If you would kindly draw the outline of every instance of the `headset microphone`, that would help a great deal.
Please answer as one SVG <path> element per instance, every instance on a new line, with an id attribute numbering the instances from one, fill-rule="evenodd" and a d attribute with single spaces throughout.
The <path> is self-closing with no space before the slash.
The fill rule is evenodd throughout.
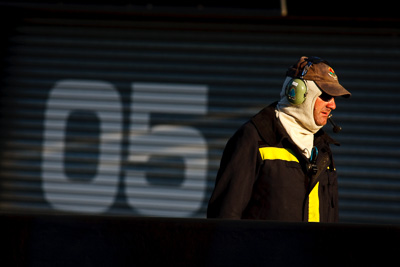
<path id="1" fill-rule="evenodd" d="M 332 124 L 333 128 L 333 132 L 335 133 L 339 133 L 342 129 L 342 127 L 336 124 L 331 117 L 332 117 L 332 115 L 331 113 L 328 117 L 329 122 Z"/>

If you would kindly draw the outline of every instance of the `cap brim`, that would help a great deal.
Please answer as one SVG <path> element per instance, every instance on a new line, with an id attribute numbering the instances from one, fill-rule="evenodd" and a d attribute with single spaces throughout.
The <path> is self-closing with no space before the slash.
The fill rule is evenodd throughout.
<path id="1" fill-rule="evenodd" d="M 340 96 L 347 98 L 351 97 L 351 93 L 344 88 L 343 86 L 338 83 L 329 83 L 318 81 L 319 82 L 315 82 L 321 90 L 330 95 L 335 97 Z"/>

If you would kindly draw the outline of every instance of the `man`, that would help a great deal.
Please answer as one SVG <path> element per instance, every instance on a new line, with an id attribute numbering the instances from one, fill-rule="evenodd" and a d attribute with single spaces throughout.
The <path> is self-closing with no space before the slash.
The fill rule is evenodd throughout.
<path id="1" fill-rule="evenodd" d="M 321 129 L 327 123 L 332 111 L 336 109 L 335 97 L 342 96 L 348 98 L 351 94 L 339 84 L 337 76 L 328 62 L 316 57 L 303 57 L 288 69 L 286 77 L 281 93 L 281 100 L 270 105 L 262 110 L 241 127 L 237 131 L 229 140 L 224 151 L 217 176 L 214 190 L 209 202 L 207 213 L 207 218 L 245 219 L 317 222 L 338 222 L 338 197 L 337 174 L 329 144 L 340 145 Z"/>

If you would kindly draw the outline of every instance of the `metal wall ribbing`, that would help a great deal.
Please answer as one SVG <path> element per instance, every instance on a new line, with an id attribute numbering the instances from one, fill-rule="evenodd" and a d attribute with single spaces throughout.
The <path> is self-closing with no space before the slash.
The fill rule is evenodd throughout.
<path id="1" fill-rule="evenodd" d="M 399 223 L 400 183 L 399 101 L 400 93 L 397 87 L 400 53 L 399 29 L 391 28 L 368 29 L 360 27 L 300 25 L 281 23 L 209 22 L 179 19 L 175 20 L 149 19 L 120 20 L 100 17 L 59 18 L 50 14 L 45 18 L 30 16 L 15 24 L 7 40 L 5 59 L 6 65 L 2 78 L 2 135 L 0 207 L 2 211 L 23 212 L 64 212 L 119 215 L 150 216 L 205 217 L 206 205 L 212 191 L 222 151 L 227 140 L 240 125 L 264 106 L 278 99 L 286 68 L 303 55 L 317 55 L 330 61 L 343 85 L 354 94 L 350 100 L 338 100 L 334 118 L 344 129 L 339 135 L 332 134 L 342 145 L 334 148 L 340 184 L 340 221 L 348 222 Z"/>

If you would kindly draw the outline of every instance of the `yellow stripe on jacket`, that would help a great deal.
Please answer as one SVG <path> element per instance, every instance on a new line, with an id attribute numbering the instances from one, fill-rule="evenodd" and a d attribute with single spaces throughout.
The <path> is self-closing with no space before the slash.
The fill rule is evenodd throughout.
<path id="1" fill-rule="evenodd" d="M 263 160 L 277 160 L 292 161 L 299 162 L 298 160 L 291 151 L 291 150 L 283 148 L 271 147 L 263 147 L 259 148 L 259 151 Z"/>
<path id="2" fill-rule="evenodd" d="M 317 183 L 312 190 L 309 195 L 309 202 L 308 221 L 311 222 L 318 222 L 320 221 L 319 202 L 319 194 L 318 196 L 319 188 L 319 182 L 317 182 Z"/>

